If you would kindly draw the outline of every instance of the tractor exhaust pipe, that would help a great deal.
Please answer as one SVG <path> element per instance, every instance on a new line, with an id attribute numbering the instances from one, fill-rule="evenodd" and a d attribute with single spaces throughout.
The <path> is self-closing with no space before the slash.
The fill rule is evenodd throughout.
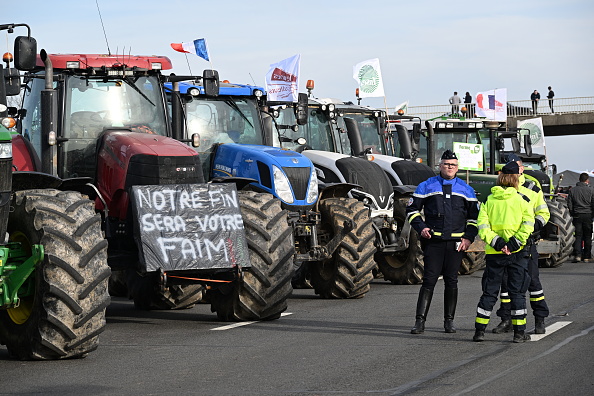
<path id="1" fill-rule="evenodd" d="M 436 165 L 435 163 L 435 159 L 434 136 L 434 130 L 432 125 L 429 121 L 425 121 L 425 125 L 427 129 L 427 162 L 429 167 L 434 170 Z"/>
<path id="2" fill-rule="evenodd" d="M 354 156 L 360 156 L 364 154 L 364 149 L 359 130 L 357 122 L 353 118 L 345 117 L 344 118 L 345 125 L 347 129 L 347 133 L 351 146 L 352 151 Z"/>
<path id="3" fill-rule="evenodd" d="M 40 52 L 40 57 L 44 64 L 45 68 L 45 89 L 41 91 L 41 112 L 42 116 L 41 129 L 41 172 L 57 176 L 57 130 L 58 126 L 57 101 L 57 93 L 53 86 L 53 68 L 51 60 L 46 52 L 43 48 Z"/>

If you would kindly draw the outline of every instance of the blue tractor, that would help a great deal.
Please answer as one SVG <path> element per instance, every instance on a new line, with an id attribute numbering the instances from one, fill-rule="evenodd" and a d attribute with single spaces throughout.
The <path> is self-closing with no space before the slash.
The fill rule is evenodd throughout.
<path id="1" fill-rule="evenodd" d="M 324 298 L 354 298 L 364 296 L 369 289 L 375 264 L 373 258 L 375 252 L 373 231 L 367 210 L 361 202 L 348 196 L 349 192 L 355 185 L 338 182 L 319 183 L 314 166 L 308 158 L 294 151 L 273 147 L 279 145 L 278 137 L 266 132 L 272 130 L 273 119 L 259 110 L 265 105 L 264 91 L 261 87 L 226 83 L 221 83 L 218 95 L 209 95 L 200 83 L 190 84 L 165 84 L 170 93 L 171 110 L 173 114 L 182 114 L 183 122 L 173 128 L 180 140 L 192 142 L 205 165 L 203 170 L 206 180 L 245 178 L 250 190 L 270 193 L 281 201 L 281 207 L 288 212 L 279 212 L 277 216 L 286 216 L 291 227 L 294 244 L 294 259 L 296 271 L 300 275 L 307 266 L 310 276 L 307 280 L 318 295 Z"/>

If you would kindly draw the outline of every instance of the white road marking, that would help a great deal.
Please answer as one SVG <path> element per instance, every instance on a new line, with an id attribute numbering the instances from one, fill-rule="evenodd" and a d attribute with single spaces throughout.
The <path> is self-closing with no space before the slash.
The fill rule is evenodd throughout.
<path id="1" fill-rule="evenodd" d="M 258 323 L 260 321 L 249 321 L 245 322 L 241 322 L 228 325 L 211 329 L 211 330 L 215 331 L 228 330 L 239 327 L 249 325 L 254 323 Z M 284 312 L 286 313 L 281 313 L 281 317 L 284 316 L 292 315 L 292 313 Z"/>
<path id="2" fill-rule="evenodd" d="M 529 341 L 536 341 L 540 340 L 548 335 L 549 335 L 572 323 L 571 321 L 560 321 L 554 323 L 547 327 L 546 328 L 546 333 L 544 334 L 530 334 L 531 340 Z"/>

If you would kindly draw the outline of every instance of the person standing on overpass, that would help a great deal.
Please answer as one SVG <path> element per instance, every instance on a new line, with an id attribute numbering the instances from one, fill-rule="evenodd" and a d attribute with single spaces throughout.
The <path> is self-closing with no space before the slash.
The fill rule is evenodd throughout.
<path id="1" fill-rule="evenodd" d="M 460 103 L 462 103 L 462 101 L 457 92 L 454 92 L 454 95 L 449 98 L 449 102 L 452 106 L 452 114 L 458 114 L 459 112 Z"/>
<path id="2" fill-rule="evenodd" d="M 551 87 L 552 86 L 548 86 L 548 91 L 549 91 L 547 95 L 548 100 L 550 109 L 552 114 L 554 114 L 553 101 L 555 94 Z"/>

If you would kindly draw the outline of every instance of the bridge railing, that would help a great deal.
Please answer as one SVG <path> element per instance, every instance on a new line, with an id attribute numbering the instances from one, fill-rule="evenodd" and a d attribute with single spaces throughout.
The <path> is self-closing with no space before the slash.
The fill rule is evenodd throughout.
<path id="1" fill-rule="evenodd" d="M 562 114 L 590 112 L 594 112 L 594 97 L 573 97 L 569 98 L 553 98 L 553 113 L 549 105 L 549 100 L 545 98 L 538 101 L 537 112 L 534 114 L 531 100 L 508 101 L 508 117 L 523 116 Z M 409 106 L 407 110 L 407 115 L 417 116 L 424 120 L 451 114 L 455 109 L 454 105 L 448 104 L 443 105 L 414 106 Z M 463 107 L 471 110 L 476 108 L 476 103 L 467 104 L 463 103 L 457 106 L 460 114 Z M 389 114 L 394 114 L 395 108 L 388 108 Z"/>

